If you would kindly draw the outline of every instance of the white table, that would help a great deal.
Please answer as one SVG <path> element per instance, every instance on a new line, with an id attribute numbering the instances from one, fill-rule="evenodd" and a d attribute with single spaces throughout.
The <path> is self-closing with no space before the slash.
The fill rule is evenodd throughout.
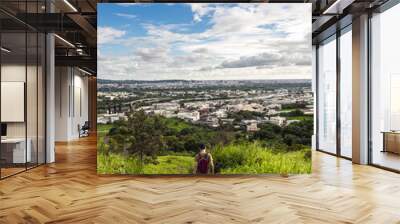
<path id="1" fill-rule="evenodd" d="M 6 138 L 1 140 L 2 147 L 14 147 L 12 148 L 13 154 L 12 163 L 22 163 L 31 162 L 31 146 L 32 144 L 31 139 L 19 138 Z M 28 143 L 25 152 L 25 148 L 26 142 Z"/>

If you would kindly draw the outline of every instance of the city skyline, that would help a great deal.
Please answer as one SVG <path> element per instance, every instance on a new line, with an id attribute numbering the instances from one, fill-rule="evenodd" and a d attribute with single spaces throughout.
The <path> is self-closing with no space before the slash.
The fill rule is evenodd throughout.
<path id="1" fill-rule="evenodd" d="M 114 80 L 141 80 L 145 81 L 166 80 L 257 80 L 282 79 L 311 79 L 311 16 L 308 4 L 167 4 L 124 4 L 99 4 L 98 56 L 99 78 Z"/>

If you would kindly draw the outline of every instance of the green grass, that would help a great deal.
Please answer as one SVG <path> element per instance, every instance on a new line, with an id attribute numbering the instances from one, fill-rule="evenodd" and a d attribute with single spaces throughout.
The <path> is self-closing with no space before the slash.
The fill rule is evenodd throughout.
<path id="1" fill-rule="evenodd" d="M 105 136 L 112 127 L 114 125 L 110 124 L 98 124 L 97 127 L 97 134 L 98 138 L 101 138 Z"/>
<path id="2" fill-rule="evenodd" d="M 299 116 L 287 117 L 288 120 L 298 120 L 302 121 L 307 120 L 313 120 L 313 116 L 309 115 L 305 115 L 303 116 Z"/>
<path id="3" fill-rule="evenodd" d="M 192 127 L 192 125 L 188 124 L 188 123 L 175 118 L 170 118 L 168 119 L 164 119 L 166 123 L 166 126 L 172 129 L 174 129 L 178 132 L 186 128 Z"/>
<path id="4" fill-rule="evenodd" d="M 212 154 L 215 163 L 219 163 L 222 167 L 220 171 L 221 174 L 266 174 L 270 173 L 287 174 L 302 174 L 311 172 L 311 158 L 306 157 L 310 154 L 310 148 L 298 151 L 290 152 L 277 152 L 263 146 L 258 142 L 248 143 L 233 144 L 213 149 Z M 194 156 L 187 152 L 174 153 L 166 151 L 157 157 L 157 164 L 148 163 L 142 166 L 137 157 L 133 156 L 125 156 L 118 154 L 111 154 L 107 155 L 100 153 L 105 150 L 100 150 L 97 157 L 98 173 L 103 174 L 192 174 L 194 166 Z M 98 147 L 107 147 L 103 142 L 104 136 L 113 125 L 98 125 Z M 169 126 L 174 128 L 178 131 L 191 126 L 179 120 L 173 119 L 167 121 Z M 299 120 L 305 119 L 309 119 L 309 115 L 299 117 L 290 117 Z"/>
<path id="5" fill-rule="evenodd" d="M 306 158 L 309 153 L 310 149 L 305 149 L 293 152 L 282 152 L 278 153 L 262 146 L 257 143 L 251 143 L 236 145 L 231 145 L 217 148 L 212 151 L 212 155 L 215 163 L 219 163 L 223 166 L 220 171 L 221 174 L 305 174 L 311 173 L 311 158 Z M 189 174 L 193 173 L 194 163 L 194 156 L 169 155 L 157 157 L 157 164 L 148 163 L 141 167 L 139 160 L 134 157 L 126 157 L 121 155 L 115 154 L 106 155 L 98 154 L 98 173 L 103 174 Z"/>
<path id="6" fill-rule="evenodd" d="M 142 167 L 140 163 L 139 159 L 133 156 L 129 157 L 117 154 L 113 154 L 105 155 L 99 153 L 97 157 L 97 170 L 99 174 L 189 174 L 193 173 L 194 161 L 194 157 L 188 156 L 158 156 L 157 160 L 158 164 L 146 164 Z"/>
<path id="7" fill-rule="evenodd" d="M 122 155 L 116 154 L 110 154 L 106 155 L 104 154 L 98 153 L 97 158 L 97 172 L 100 174 L 142 174 L 143 169 L 140 163 L 139 159 L 133 156 L 129 157 L 126 157 Z"/>
<path id="8" fill-rule="evenodd" d="M 221 163 L 222 167 L 220 172 L 223 174 L 265 174 L 269 173 L 288 174 L 296 174 L 311 173 L 311 159 L 306 157 L 310 149 L 304 149 L 300 151 L 290 152 L 282 152 L 278 153 L 266 148 L 262 147 L 258 142 L 252 143 L 226 146 L 222 148 L 216 148 L 212 153 L 215 162 Z"/>
<path id="9" fill-rule="evenodd" d="M 155 165 L 156 164 L 146 164 L 144 168 L 144 174 L 191 174 L 193 173 L 194 163 L 194 157 L 188 156 L 158 156 L 157 160 L 159 163 Z"/>
<path id="10" fill-rule="evenodd" d="M 98 124 L 97 127 L 97 146 L 98 150 L 102 146 L 104 142 L 104 138 L 109 131 L 112 127 L 112 124 Z"/>

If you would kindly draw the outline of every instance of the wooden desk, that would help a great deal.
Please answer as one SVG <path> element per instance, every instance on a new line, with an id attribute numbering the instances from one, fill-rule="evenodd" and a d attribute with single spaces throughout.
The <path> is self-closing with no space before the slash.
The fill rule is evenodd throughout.
<path id="1" fill-rule="evenodd" d="M 1 141 L 2 159 L 5 160 L 5 163 L 21 164 L 22 163 L 31 162 L 31 156 L 32 158 L 31 151 L 31 139 L 19 138 L 4 138 L 6 139 L 1 139 Z M 26 146 L 25 148 L 26 142 L 28 142 L 27 147 Z M 26 148 L 26 152 L 25 149 Z"/>
<path id="2" fill-rule="evenodd" d="M 383 134 L 383 148 L 382 152 L 390 152 L 398 154 L 400 154 L 400 131 L 385 131 L 387 132 L 382 132 Z"/>

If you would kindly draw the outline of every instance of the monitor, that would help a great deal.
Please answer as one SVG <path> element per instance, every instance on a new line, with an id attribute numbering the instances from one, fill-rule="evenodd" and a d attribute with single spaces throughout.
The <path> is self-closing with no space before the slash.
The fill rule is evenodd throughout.
<path id="1" fill-rule="evenodd" d="M 1 134 L 2 138 L 3 136 L 7 136 L 7 124 L 5 123 L 1 123 Z"/>

